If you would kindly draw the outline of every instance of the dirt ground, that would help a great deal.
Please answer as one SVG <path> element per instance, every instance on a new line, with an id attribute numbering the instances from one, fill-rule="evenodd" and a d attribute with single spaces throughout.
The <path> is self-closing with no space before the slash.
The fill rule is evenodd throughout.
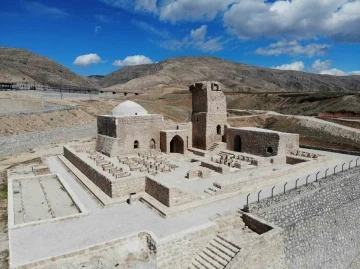
<path id="1" fill-rule="evenodd" d="M 78 109 L 73 110 L 64 110 L 55 112 L 47 113 L 40 113 L 25 115 L 4 116 L 0 117 L 0 136 L 8 136 L 21 134 L 29 132 L 34 132 L 39 131 L 50 130 L 54 128 L 71 126 L 81 124 L 95 123 L 95 118 L 82 110 Z"/>

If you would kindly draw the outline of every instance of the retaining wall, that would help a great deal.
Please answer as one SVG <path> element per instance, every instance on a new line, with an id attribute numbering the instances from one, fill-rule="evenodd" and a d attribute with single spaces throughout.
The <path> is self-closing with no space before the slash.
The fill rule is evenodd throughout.
<path id="1" fill-rule="evenodd" d="M 250 205 L 250 211 L 262 218 L 285 229 L 285 251 L 288 268 L 318 268 L 335 269 L 348 268 L 358 255 L 360 248 L 360 233 L 358 232 L 360 228 L 360 195 L 359 168 L 354 168 L 343 173 L 337 174 L 292 191 L 285 194 L 276 196 L 272 199 L 266 199 L 258 203 Z"/>
<path id="2" fill-rule="evenodd" d="M 0 137 L 0 157 L 16 153 L 20 153 L 34 148 L 57 143 L 62 142 L 91 137 L 95 136 L 97 131 L 95 124 L 87 124 L 85 125 L 81 125 L 65 128 L 58 128 L 47 131 L 35 132 L 24 134 L 4 137 Z"/>

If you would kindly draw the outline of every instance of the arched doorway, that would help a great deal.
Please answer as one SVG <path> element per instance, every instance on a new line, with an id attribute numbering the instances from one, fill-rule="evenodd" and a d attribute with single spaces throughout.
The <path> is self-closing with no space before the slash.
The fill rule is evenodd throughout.
<path id="1" fill-rule="evenodd" d="M 136 139 L 134 142 L 134 149 L 138 149 L 139 147 L 139 143 Z"/>
<path id="2" fill-rule="evenodd" d="M 234 139 L 234 151 L 239 152 L 243 151 L 242 150 L 242 144 L 241 139 L 239 135 L 236 135 Z"/>
<path id="3" fill-rule="evenodd" d="M 184 154 L 184 142 L 182 138 L 178 135 L 174 136 L 170 143 L 170 152 L 173 153 L 179 153 Z"/>
<path id="4" fill-rule="evenodd" d="M 217 127 L 217 134 L 220 135 L 221 135 L 221 127 L 219 124 Z"/>
<path id="5" fill-rule="evenodd" d="M 150 144 L 150 149 L 156 149 L 156 144 L 154 139 L 151 139 Z"/>

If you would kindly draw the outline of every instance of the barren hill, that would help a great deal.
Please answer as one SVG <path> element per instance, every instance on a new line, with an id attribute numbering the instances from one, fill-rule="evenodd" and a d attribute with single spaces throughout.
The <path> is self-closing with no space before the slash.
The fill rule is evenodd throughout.
<path id="1" fill-rule="evenodd" d="M 0 47 L 0 81 L 7 82 L 20 82 L 24 78 L 28 81 L 35 81 L 38 83 L 50 86 L 61 86 L 65 88 L 69 87 L 94 88 L 98 88 L 97 83 L 85 77 L 76 74 L 60 64 L 50 59 L 33 53 L 27 50 L 12 48 Z"/>
<path id="2" fill-rule="evenodd" d="M 99 81 L 99 84 L 107 90 L 141 90 L 161 84 L 189 85 L 195 81 L 204 80 L 215 80 L 221 82 L 228 90 L 243 91 L 325 91 L 339 92 L 360 91 L 360 76 L 348 76 L 344 77 L 314 74 L 296 71 L 285 71 L 267 68 L 256 67 L 212 57 L 181 57 L 177 58 L 171 58 L 155 64 L 142 65 L 125 67 L 109 74 Z"/>

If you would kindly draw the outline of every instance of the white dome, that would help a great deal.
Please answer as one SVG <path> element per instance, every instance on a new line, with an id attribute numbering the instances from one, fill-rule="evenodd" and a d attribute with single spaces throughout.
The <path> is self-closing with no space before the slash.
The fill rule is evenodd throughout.
<path id="1" fill-rule="evenodd" d="M 112 115 L 115 116 L 129 116 L 144 115 L 148 115 L 148 112 L 140 105 L 132 101 L 126 100 L 128 101 L 123 102 L 117 106 L 112 110 Z"/>

